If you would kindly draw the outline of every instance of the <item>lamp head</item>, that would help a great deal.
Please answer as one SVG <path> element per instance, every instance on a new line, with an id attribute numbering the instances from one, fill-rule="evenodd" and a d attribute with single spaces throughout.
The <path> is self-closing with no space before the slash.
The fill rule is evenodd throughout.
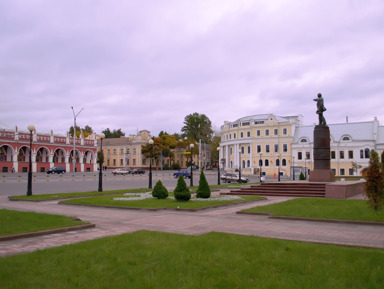
<path id="1" fill-rule="evenodd" d="M 29 124 L 28 126 L 28 130 L 31 132 L 35 130 L 35 126 L 33 124 Z"/>

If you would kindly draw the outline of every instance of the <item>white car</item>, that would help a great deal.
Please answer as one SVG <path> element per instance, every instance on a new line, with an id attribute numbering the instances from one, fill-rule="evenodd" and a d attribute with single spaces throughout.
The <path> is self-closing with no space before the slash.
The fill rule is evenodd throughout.
<path id="1" fill-rule="evenodd" d="M 241 181 L 239 180 L 239 176 L 238 174 L 230 173 L 226 173 L 222 175 L 221 175 L 220 179 L 225 183 L 237 182 L 242 183 L 248 183 L 249 180 L 247 178 L 241 177 Z"/>
<path id="2" fill-rule="evenodd" d="M 126 175 L 130 173 L 126 170 L 121 168 L 117 169 L 116 169 L 112 171 L 112 174 L 115 175 Z"/>

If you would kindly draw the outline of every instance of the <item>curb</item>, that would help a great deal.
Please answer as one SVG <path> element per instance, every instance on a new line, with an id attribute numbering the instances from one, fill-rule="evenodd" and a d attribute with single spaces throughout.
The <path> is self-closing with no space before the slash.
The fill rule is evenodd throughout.
<path id="1" fill-rule="evenodd" d="M 194 209 L 180 208 L 138 208 L 132 207 L 110 206 L 94 205 L 90 204 L 82 204 L 70 203 L 58 202 L 58 204 L 63 205 L 85 206 L 88 207 L 104 208 L 119 209 L 131 210 L 154 211 L 163 211 L 165 210 L 174 211 L 195 212 L 224 207 L 235 206 L 242 205 L 255 202 L 268 200 L 266 199 L 268 198 L 260 198 L 262 199 L 258 199 L 241 202 L 225 204 L 209 206 L 209 207 L 198 208 Z"/>
<path id="2" fill-rule="evenodd" d="M 59 233 L 73 231 L 85 229 L 94 228 L 96 224 L 84 224 L 86 225 L 81 225 L 77 226 L 60 228 L 56 229 L 40 231 L 27 233 L 19 234 L 4 236 L 0 236 L 0 242 L 3 241 L 15 240 L 17 239 L 34 237 L 46 235 Z"/>
<path id="3" fill-rule="evenodd" d="M 306 218 L 297 217 L 281 216 L 274 216 L 270 213 L 247 212 L 244 212 L 240 211 L 235 213 L 239 214 L 254 215 L 259 215 L 266 216 L 271 219 L 278 219 L 296 221 L 307 221 L 316 222 L 337 223 L 353 224 L 357 225 L 367 225 L 384 226 L 384 222 L 363 221 L 349 220 L 329 219 Z"/>

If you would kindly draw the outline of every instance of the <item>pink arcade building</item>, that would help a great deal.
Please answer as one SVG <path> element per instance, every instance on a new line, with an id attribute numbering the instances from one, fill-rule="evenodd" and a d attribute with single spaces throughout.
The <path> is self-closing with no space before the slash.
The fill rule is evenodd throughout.
<path id="1" fill-rule="evenodd" d="M 16 125 L 15 130 L 0 129 L 0 172 L 11 172 L 13 167 L 15 172 L 28 172 L 29 160 L 30 152 L 32 161 L 32 172 L 45 172 L 50 168 L 57 166 L 61 166 L 65 167 L 67 172 L 73 172 L 73 156 L 76 156 L 75 172 L 93 172 L 97 170 L 97 143 L 96 134 L 93 134 L 86 138 L 81 134 L 74 144 L 74 138 L 70 136 L 54 135 L 52 129 L 49 134 L 37 133 L 36 130 L 32 131 L 32 153 L 30 150 L 30 131 L 19 131 Z M 76 152 L 74 155 L 74 148 Z"/>

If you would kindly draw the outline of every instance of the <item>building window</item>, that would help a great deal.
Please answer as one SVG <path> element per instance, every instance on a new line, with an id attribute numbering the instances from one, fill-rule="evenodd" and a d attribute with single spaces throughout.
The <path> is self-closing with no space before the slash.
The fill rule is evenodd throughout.
<path id="1" fill-rule="evenodd" d="M 336 158 L 336 154 L 335 151 L 331 151 L 331 159 L 335 159 Z"/>
<path id="2" fill-rule="evenodd" d="M 302 152 L 298 152 L 298 160 L 302 160 Z"/>
<path id="3" fill-rule="evenodd" d="M 336 174 L 336 169 L 331 169 L 331 171 L 332 171 L 335 176 Z"/>
<path id="4" fill-rule="evenodd" d="M 252 147 L 248 146 L 248 154 L 252 153 L 251 152 L 251 148 Z"/>
<path id="5" fill-rule="evenodd" d="M 123 166 L 123 159 L 120 159 L 120 166 Z"/>
<path id="6" fill-rule="evenodd" d="M 353 159 L 353 151 L 351 150 L 349 151 L 348 152 L 348 157 L 349 159 Z"/>
<path id="7" fill-rule="evenodd" d="M 283 152 L 288 152 L 288 144 L 283 144 Z"/>
<path id="8" fill-rule="evenodd" d="M 127 148 L 126 153 L 129 154 L 129 148 Z"/>
<path id="9" fill-rule="evenodd" d="M 265 136 L 269 136 L 269 130 L 267 130 L 269 129 L 265 130 Z"/>
<path id="10" fill-rule="evenodd" d="M 262 167 L 262 160 L 260 158 L 259 163 L 259 167 Z"/>
<path id="11" fill-rule="evenodd" d="M 352 176 L 353 176 L 354 172 L 353 168 L 349 168 L 349 175 Z"/>
<path id="12" fill-rule="evenodd" d="M 282 166 L 286 166 L 287 164 L 287 163 L 286 159 L 283 159 L 282 162 Z"/>
<path id="13" fill-rule="evenodd" d="M 308 142 L 307 139 L 301 139 L 300 142 L 303 143 L 307 143 Z"/>
<path id="14" fill-rule="evenodd" d="M 278 134 L 278 129 L 274 129 L 274 135 L 277 136 Z"/>
<path id="15" fill-rule="evenodd" d="M 308 161 L 311 157 L 310 152 L 306 152 L 306 158 Z"/>
<path id="16" fill-rule="evenodd" d="M 123 155 L 123 149 L 120 149 L 120 154 Z"/>
<path id="17" fill-rule="evenodd" d="M 133 159 L 132 164 L 133 162 L 133 166 L 136 166 L 136 159 Z"/>
<path id="18" fill-rule="evenodd" d="M 110 153 L 110 149 L 108 149 L 107 152 L 108 156 Z"/>
<path id="19" fill-rule="evenodd" d="M 236 139 L 236 133 L 233 134 L 234 137 L 232 138 Z"/>
<path id="20" fill-rule="evenodd" d="M 245 137 L 243 136 L 243 132 L 241 132 L 240 135 L 241 138 Z"/>
<path id="21" fill-rule="evenodd" d="M 287 128 L 283 128 L 283 135 L 287 135 Z"/>
<path id="22" fill-rule="evenodd" d="M 266 145 L 266 153 L 269 153 L 270 151 L 270 146 L 268 145 Z"/>
<path id="23" fill-rule="evenodd" d="M 116 149 L 113 149 L 113 154 L 116 155 Z"/>
<path id="24" fill-rule="evenodd" d="M 247 132 L 247 137 L 250 137 L 251 135 L 250 131 Z"/>
<path id="25" fill-rule="evenodd" d="M 242 126 L 249 126 L 250 124 L 250 122 L 244 122 L 243 121 Z"/>
<path id="26" fill-rule="evenodd" d="M 237 125 L 236 123 L 231 126 L 233 127 L 238 127 L 238 123 Z"/>
<path id="27" fill-rule="evenodd" d="M 244 147 L 241 147 L 241 154 L 244 154 Z"/>
<path id="28" fill-rule="evenodd" d="M 113 166 L 116 166 L 116 159 L 113 159 Z"/>
<path id="29" fill-rule="evenodd" d="M 259 130 L 257 130 L 257 136 L 261 136 L 261 131 Z"/>
<path id="30" fill-rule="evenodd" d="M 345 175 L 345 170 L 346 169 L 342 168 L 340 170 L 340 175 L 343 175 L 341 176 Z"/>
<path id="31" fill-rule="evenodd" d="M 261 145 L 257 145 L 257 153 L 261 153 Z"/>
<path id="32" fill-rule="evenodd" d="M 268 167 L 269 165 L 269 160 L 267 158 L 265 161 L 265 166 Z"/>
<path id="33" fill-rule="evenodd" d="M 250 165 L 250 160 L 248 160 L 247 162 L 247 166 L 249 169 Z"/>
<path id="34" fill-rule="evenodd" d="M 275 144 L 274 147 L 274 151 L 276 154 L 279 150 L 279 148 L 278 144 Z"/>
<path id="35" fill-rule="evenodd" d="M 371 149 L 367 148 L 365 150 L 365 158 L 370 158 L 370 150 Z"/>
<path id="36" fill-rule="evenodd" d="M 280 163 L 280 160 L 278 159 L 276 159 L 276 167 L 279 167 Z"/>
<path id="37" fill-rule="evenodd" d="M 350 141 L 350 138 L 346 136 L 342 138 L 342 141 Z"/>
<path id="38" fill-rule="evenodd" d="M 339 151 L 339 157 L 340 159 L 344 159 L 344 151 Z"/>
<path id="39" fill-rule="evenodd" d="M 136 148 L 133 148 L 133 153 L 135 156 L 136 152 Z"/>
<path id="40" fill-rule="evenodd" d="M 230 155 L 232 155 L 232 146 L 230 149 Z"/>

